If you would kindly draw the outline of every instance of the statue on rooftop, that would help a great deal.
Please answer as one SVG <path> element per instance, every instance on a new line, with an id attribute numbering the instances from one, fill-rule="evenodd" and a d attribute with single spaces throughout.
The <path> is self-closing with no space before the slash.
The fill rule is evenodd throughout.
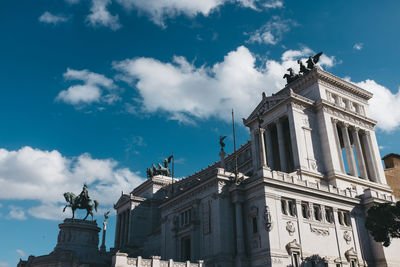
<path id="1" fill-rule="evenodd" d="M 223 150 L 225 146 L 225 143 L 223 142 L 224 140 L 227 136 L 220 136 L 219 142 L 221 147 L 221 150 Z"/>
<path id="2" fill-rule="evenodd" d="M 171 177 L 171 171 L 169 167 L 169 163 L 170 163 L 173 157 L 173 155 L 171 155 L 171 156 L 165 159 L 164 160 L 162 164 L 158 163 L 157 164 L 158 167 L 157 167 L 153 164 L 152 163 L 152 168 L 147 168 L 146 173 L 147 173 L 147 177 L 150 178 L 157 175 L 161 175 Z"/>
<path id="3" fill-rule="evenodd" d="M 310 56 L 306 62 L 307 64 L 307 68 L 311 70 L 311 69 L 315 68 L 314 67 L 318 62 L 320 57 L 323 53 L 324 52 L 320 52 L 313 56 Z"/>
<path id="4" fill-rule="evenodd" d="M 291 83 L 291 82 L 300 77 L 300 75 L 299 74 L 295 74 L 294 70 L 292 68 L 288 68 L 287 71 L 289 71 L 289 74 L 286 74 L 282 77 L 285 78 L 287 80 L 287 84 Z"/>
<path id="5" fill-rule="evenodd" d="M 82 191 L 77 197 L 73 192 L 68 192 L 64 193 L 64 197 L 68 204 L 64 207 L 63 212 L 65 212 L 66 207 L 71 207 L 73 216 L 72 215 L 72 219 L 74 219 L 76 209 L 86 209 L 87 213 L 83 220 L 87 220 L 86 219 L 90 213 L 93 222 L 93 208 L 97 212 L 98 203 L 97 200 L 91 200 L 88 194 L 87 186 L 85 182 Z"/>

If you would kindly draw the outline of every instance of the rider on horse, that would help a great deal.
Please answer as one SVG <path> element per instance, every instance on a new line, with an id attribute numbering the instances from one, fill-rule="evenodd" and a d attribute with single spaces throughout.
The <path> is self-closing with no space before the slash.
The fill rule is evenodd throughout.
<path id="1" fill-rule="evenodd" d="M 90 199 L 90 196 L 89 198 L 86 182 L 83 186 L 82 192 L 80 194 L 77 201 L 77 204 L 84 205 L 84 203 Z"/>

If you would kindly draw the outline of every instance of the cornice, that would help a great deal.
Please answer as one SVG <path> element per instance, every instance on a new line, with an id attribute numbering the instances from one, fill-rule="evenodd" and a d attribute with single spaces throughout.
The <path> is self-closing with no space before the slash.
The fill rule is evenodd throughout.
<path id="1" fill-rule="evenodd" d="M 359 87 L 352 83 L 346 81 L 332 74 L 325 71 L 318 67 L 313 69 L 305 75 L 286 85 L 281 91 L 288 90 L 289 87 L 296 91 L 303 89 L 307 85 L 319 79 L 328 83 L 334 86 L 345 90 L 366 100 L 372 99 L 373 94 Z"/>

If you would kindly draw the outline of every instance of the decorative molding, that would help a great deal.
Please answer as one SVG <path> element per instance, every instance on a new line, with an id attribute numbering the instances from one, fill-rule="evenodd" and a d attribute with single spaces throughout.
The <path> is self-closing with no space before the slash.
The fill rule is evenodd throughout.
<path id="1" fill-rule="evenodd" d="M 289 242 L 286 246 L 287 252 L 288 250 L 289 255 L 292 255 L 294 251 L 295 252 L 300 252 L 301 250 L 301 246 L 297 241 L 295 238 L 293 241 Z"/>
<path id="2" fill-rule="evenodd" d="M 330 234 L 329 229 L 321 228 L 313 227 L 310 223 L 310 231 L 318 235 L 324 236 L 328 236 Z"/>
<path id="3" fill-rule="evenodd" d="M 352 260 L 358 260 L 357 253 L 357 252 L 352 246 L 350 249 L 345 252 L 345 256 L 348 262 L 350 262 Z"/>
<path id="4" fill-rule="evenodd" d="M 265 209 L 263 217 L 264 225 L 264 226 L 266 230 L 266 231 L 270 232 L 272 230 L 273 226 L 273 224 L 271 214 L 268 206 L 266 206 Z"/>
<path id="5" fill-rule="evenodd" d="M 345 232 L 344 230 L 343 237 L 347 244 L 350 244 L 352 240 L 351 234 L 350 232 L 346 230 Z"/>
<path id="6" fill-rule="evenodd" d="M 294 234 L 296 230 L 294 223 L 292 221 L 288 221 L 286 225 L 286 229 L 291 237 Z"/>
<path id="7" fill-rule="evenodd" d="M 372 130 L 373 130 L 376 123 L 377 122 L 366 120 L 368 119 L 362 119 L 352 114 L 348 114 L 348 112 L 337 109 L 339 108 L 328 106 L 330 105 L 323 104 L 322 109 L 323 111 L 328 113 L 329 114 L 348 121 L 352 123 L 367 129 Z"/>

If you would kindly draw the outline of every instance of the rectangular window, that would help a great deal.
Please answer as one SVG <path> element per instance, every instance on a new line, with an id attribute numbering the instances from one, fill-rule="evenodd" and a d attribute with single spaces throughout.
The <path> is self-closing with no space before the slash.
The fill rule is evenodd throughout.
<path id="1" fill-rule="evenodd" d="M 320 205 L 315 204 L 313 205 L 314 213 L 314 219 L 320 221 L 322 220 L 321 208 Z"/>
<path id="2" fill-rule="evenodd" d="M 189 210 L 186 210 L 180 213 L 180 225 L 183 226 L 190 224 L 191 220 L 191 209 L 187 209 Z"/>
<path id="3" fill-rule="evenodd" d="M 292 254 L 293 266 L 294 267 L 299 267 L 300 265 L 300 257 L 299 253 L 295 252 Z"/>
<path id="4" fill-rule="evenodd" d="M 254 234 L 258 232 L 257 217 L 252 217 L 253 234 Z"/>
<path id="5" fill-rule="evenodd" d="M 303 218 L 307 218 L 308 219 L 310 218 L 310 214 L 309 203 L 305 202 L 302 202 L 301 205 L 302 210 L 302 214 Z"/>
<path id="6" fill-rule="evenodd" d="M 326 220 L 328 223 L 332 223 L 334 222 L 333 209 L 330 207 L 325 207 L 325 214 Z"/>

